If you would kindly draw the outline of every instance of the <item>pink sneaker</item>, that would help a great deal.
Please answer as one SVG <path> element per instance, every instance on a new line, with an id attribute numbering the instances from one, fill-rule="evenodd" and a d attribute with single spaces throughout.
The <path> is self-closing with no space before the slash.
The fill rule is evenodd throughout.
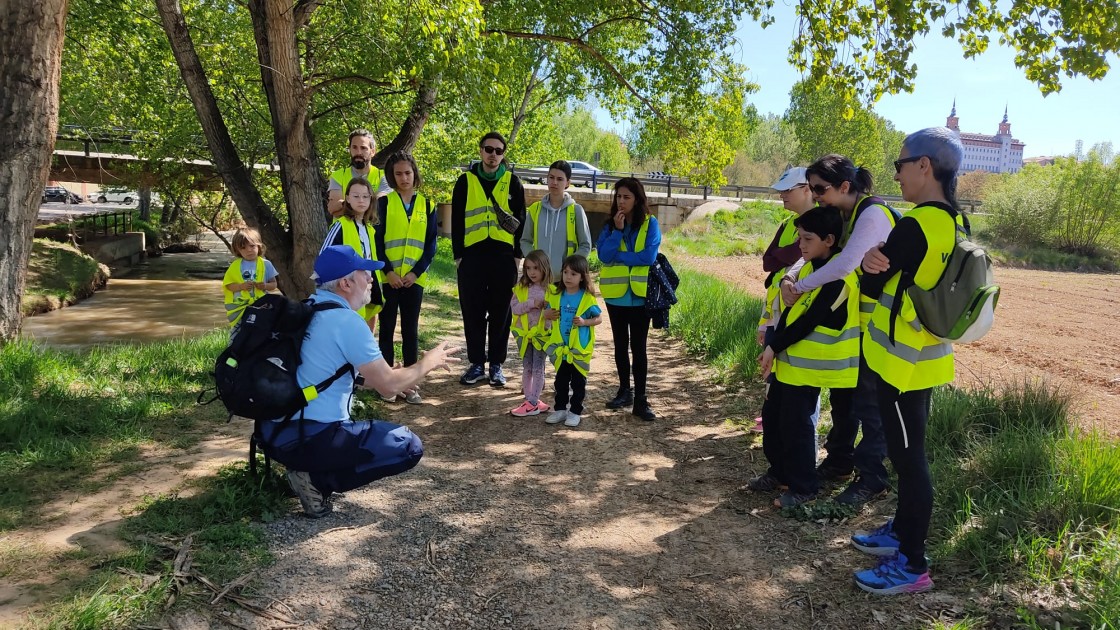
<path id="1" fill-rule="evenodd" d="M 530 403 L 526 400 L 522 404 L 510 411 L 513 416 L 518 417 L 534 416 L 539 414 L 541 411 L 537 406 Z"/>
<path id="2" fill-rule="evenodd" d="M 750 432 L 759 434 L 763 433 L 763 422 L 761 417 L 757 417 L 755 420 L 755 425 L 749 429 Z"/>
<path id="3" fill-rule="evenodd" d="M 543 401 L 539 401 L 536 407 L 537 413 L 545 413 L 551 411 L 551 406 Z"/>

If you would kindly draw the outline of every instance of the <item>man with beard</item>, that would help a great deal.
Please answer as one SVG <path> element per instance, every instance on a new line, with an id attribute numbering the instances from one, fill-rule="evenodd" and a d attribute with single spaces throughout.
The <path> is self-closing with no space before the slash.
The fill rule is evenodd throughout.
<path id="1" fill-rule="evenodd" d="M 349 134 L 349 150 L 351 161 L 349 167 L 344 167 L 335 171 L 330 174 L 328 192 L 328 211 L 335 220 L 342 214 L 343 206 L 343 193 L 348 182 L 355 177 L 363 177 L 378 187 L 377 194 L 378 198 L 391 190 L 384 178 L 381 169 L 371 166 L 371 161 L 376 151 L 376 144 L 371 132 L 365 129 L 356 129 Z M 374 207 L 377 200 L 373 200 Z"/>

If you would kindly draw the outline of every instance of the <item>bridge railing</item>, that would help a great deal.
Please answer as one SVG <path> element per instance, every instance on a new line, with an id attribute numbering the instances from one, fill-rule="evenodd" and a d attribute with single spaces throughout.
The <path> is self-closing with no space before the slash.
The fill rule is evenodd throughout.
<path id="1" fill-rule="evenodd" d="M 105 237 L 114 235 L 118 235 L 133 231 L 132 211 L 104 211 L 75 217 L 69 222 L 71 232 L 85 240 L 101 236 Z"/>

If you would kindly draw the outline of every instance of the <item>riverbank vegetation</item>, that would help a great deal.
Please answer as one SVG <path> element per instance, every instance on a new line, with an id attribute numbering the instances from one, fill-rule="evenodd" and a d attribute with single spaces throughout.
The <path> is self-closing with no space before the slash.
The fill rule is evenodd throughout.
<path id="1" fill-rule="evenodd" d="M 43 313 L 76 303 L 104 286 L 110 276 L 109 269 L 71 245 L 45 239 L 34 239 L 26 281 L 26 287 L 21 300 L 21 311 L 25 317 Z"/>

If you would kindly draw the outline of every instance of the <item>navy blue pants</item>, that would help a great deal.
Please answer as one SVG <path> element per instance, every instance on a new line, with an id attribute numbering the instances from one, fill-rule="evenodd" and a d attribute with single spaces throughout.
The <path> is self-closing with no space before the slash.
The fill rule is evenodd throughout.
<path id="1" fill-rule="evenodd" d="M 287 422 L 261 422 L 259 426 L 259 443 L 268 456 L 291 470 L 308 472 L 314 486 L 323 493 L 342 492 L 363 486 L 373 481 L 410 470 L 419 462 L 423 455 L 423 447 L 420 439 L 407 427 L 384 421 L 352 421 L 324 422 L 294 420 Z"/>
<path id="2" fill-rule="evenodd" d="M 885 489 L 888 485 L 888 475 L 884 462 L 887 452 L 886 439 L 884 435 L 877 392 L 878 376 L 869 368 L 861 354 L 857 386 L 852 394 L 850 412 L 846 414 L 833 413 L 833 424 L 825 441 L 826 461 L 830 467 L 838 469 L 856 469 L 863 481 Z M 862 437 L 857 446 L 856 437 L 862 427 Z"/>

